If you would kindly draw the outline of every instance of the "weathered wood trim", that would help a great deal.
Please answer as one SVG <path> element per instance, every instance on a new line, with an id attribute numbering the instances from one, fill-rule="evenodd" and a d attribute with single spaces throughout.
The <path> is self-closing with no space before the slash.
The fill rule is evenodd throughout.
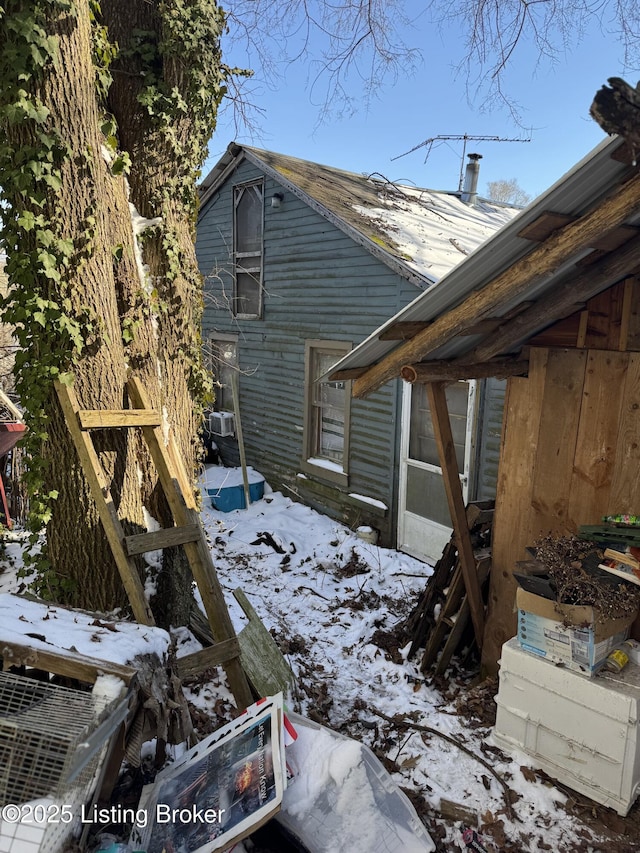
<path id="1" fill-rule="evenodd" d="M 108 661 L 97 659 L 67 650 L 54 652 L 3 640 L 0 644 L 0 653 L 2 657 L 4 671 L 13 666 L 24 666 L 41 670 L 87 683 L 94 683 L 99 675 L 104 674 L 113 675 L 119 678 L 127 685 L 135 678 L 137 671 L 134 667 Z"/>
<path id="2" fill-rule="evenodd" d="M 465 360 L 483 361 L 510 349 L 540 326 L 568 316 L 578 310 L 577 297 L 583 303 L 630 272 L 630 265 L 633 269 L 640 267 L 640 236 L 628 243 L 615 253 L 607 257 L 586 271 L 582 270 L 575 272 L 558 284 L 546 298 L 535 303 L 527 310 L 506 322 L 492 335 L 486 339 L 470 353 L 465 356 Z"/>
<path id="3" fill-rule="evenodd" d="M 484 610 L 479 582 L 460 481 L 445 392 L 445 383 L 427 383 L 426 387 L 439 457 L 443 475 L 443 481 L 453 525 L 464 583 L 470 606 L 475 638 L 479 649 L 482 649 L 484 626 Z"/>
<path id="4" fill-rule="evenodd" d="M 590 245 L 592 241 L 622 224 L 628 215 L 636 211 L 640 201 L 640 172 L 636 172 L 627 182 L 615 188 L 598 206 L 550 236 L 545 242 L 537 246 L 477 291 L 473 291 L 463 302 L 436 319 L 432 325 L 398 347 L 354 382 L 353 393 L 355 397 L 364 397 L 397 374 L 403 364 L 419 362 L 428 354 L 452 338 L 462 333 L 474 323 L 498 309 L 504 302 L 524 294 L 530 285 L 553 272 L 570 257 Z"/>
<path id="5" fill-rule="evenodd" d="M 515 375 L 526 375 L 528 371 L 528 360 L 518 357 L 509 357 L 478 363 L 470 363 L 459 361 L 435 361 L 403 366 L 400 373 L 402 379 L 411 384 L 416 382 L 451 381 L 486 378 L 491 377 L 502 379 Z"/>

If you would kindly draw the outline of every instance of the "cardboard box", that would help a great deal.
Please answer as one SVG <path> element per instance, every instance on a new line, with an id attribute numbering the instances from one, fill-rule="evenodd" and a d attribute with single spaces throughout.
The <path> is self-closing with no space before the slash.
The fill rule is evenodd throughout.
<path id="1" fill-rule="evenodd" d="M 600 620 L 598 611 L 589 606 L 564 605 L 518 588 L 516 598 L 518 613 L 518 641 L 522 649 L 545 658 L 556 664 L 561 664 L 575 671 L 591 676 L 600 669 L 610 651 L 627 636 L 636 614 L 616 619 Z"/>

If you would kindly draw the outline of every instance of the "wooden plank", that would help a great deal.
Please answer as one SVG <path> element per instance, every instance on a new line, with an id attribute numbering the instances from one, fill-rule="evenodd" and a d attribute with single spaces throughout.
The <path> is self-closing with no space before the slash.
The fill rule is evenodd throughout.
<path id="1" fill-rule="evenodd" d="M 582 397 L 580 417 L 571 482 L 568 515 L 570 527 L 576 531 L 581 524 L 598 522 L 606 512 L 613 480 L 622 399 L 621 390 L 624 385 L 629 359 L 628 354 L 593 350 L 588 352 Z"/>
<path id="2" fill-rule="evenodd" d="M 219 642 L 235 637 L 235 631 L 229 615 L 223 593 L 200 522 L 198 511 L 186 502 L 195 503 L 192 488 L 185 491 L 187 478 L 182 461 L 170 437 L 168 447 L 159 427 L 144 426 L 142 430 L 155 466 L 176 526 L 183 527 L 197 525 L 201 531 L 200 537 L 194 542 L 186 542 L 183 546 L 195 580 L 198 586 L 214 639 Z M 249 707 L 253 700 L 239 657 L 225 663 L 225 670 L 233 693 L 239 708 Z M 128 381 L 129 396 L 135 408 L 150 408 L 147 393 L 139 379 L 135 378 Z"/>
<path id="3" fill-rule="evenodd" d="M 546 241 L 518 260 L 483 287 L 470 293 L 464 301 L 436 319 L 429 327 L 398 347 L 384 359 L 369 368 L 365 374 L 354 381 L 353 392 L 354 397 L 365 397 L 382 384 L 397 375 L 402 365 L 419 362 L 428 354 L 482 318 L 494 313 L 506 301 L 515 299 L 524 294 L 532 282 L 539 281 L 556 270 L 571 257 L 590 245 L 593 240 L 622 224 L 627 217 L 636 211 L 640 200 L 640 172 L 636 172 L 632 177 L 605 198 L 602 203 L 549 237 Z M 623 252 L 636 241 L 630 241 L 619 252 Z"/>
<path id="4" fill-rule="evenodd" d="M 434 671 L 434 675 L 443 675 L 453 655 L 456 651 L 460 643 L 469 619 L 470 611 L 468 597 L 465 595 L 462 601 L 453 621 L 449 618 L 452 623 L 451 631 L 443 647 Z M 480 558 L 476 563 L 476 569 L 481 587 L 487 579 L 491 566 L 491 560 L 490 556 Z"/>
<path id="5" fill-rule="evenodd" d="M 94 658 L 70 651 L 53 651 L 38 649 L 19 643 L 2 640 L 0 644 L 0 653 L 2 657 L 4 671 L 13 666 L 24 666 L 41 670 L 87 683 L 94 684 L 98 676 L 102 674 L 113 675 L 121 679 L 128 686 L 136 676 L 137 671 L 134 667 Z"/>
<path id="6" fill-rule="evenodd" d="M 549 350 L 535 464 L 530 474 L 533 480 L 529 518 L 529 546 L 541 535 L 555 532 L 564 535 L 577 532 L 574 522 L 569 516 L 570 494 L 577 440 L 587 356 L 585 350 Z"/>
<path id="7" fill-rule="evenodd" d="M 181 680 L 198 675 L 210 668 L 216 667 L 227 663 L 240 655 L 240 646 L 238 641 L 235 637 L 204 648 L 191 654 L 177 658 L 175 662 L 177 673 Z"/>
<path id="8" fill-rule="evenodd" d="M 478 649 L 482 649 L 484 626 L 484 610 L 469 531 L 466 519 L 466 514 L 445 394 L 445 385 L 441 383 L 428 383 L 426 387 L 434 428 L 434 435 L 438 449 L 439 460 L 443 475 L 443 482 L 453 524 L 464 583 L 468 595 L 475 637 Z"/>
<path id="9" fill-rule="evenodd" d="M 517 357 L 496 358 L 485 362 L 469 363 L 465 361 L 429 361 L 410 365 L 406 365 L 401 368 L 400 375 L 403 380 L 412 384 L 416 382 L 452 381 L 490 377 L 499 378 L 507 378 L 514 375 L 526 375 L 528 371 L 528 359 Z"/>
<path id="10" fill-rule="evenodd" d="M 450 585 L 451 579 L 457 560 L 457 551 L 453 537 L 445 546 L 442 556 L 437 562 L 416 608 L 409 618 L 407 624 L 407 631 L 413 638 L 407 658 L 411 659 L 415 653 L 424 643 L 429 626 L 433 625 L 433 615 L 436 604 L 440 604 L 445 597 L 444 589 Z"/>
<path id="11" fill-rule="evenodd" d="M 629 273 L 631 268 L 637 268 L 640 263 L 640 238 L 636 238 L 614 254 L 609 256 L 586 272 L 579 270 L 567 276 L 542 299 L 512 319 L 505 322 L 494 334 L 489 336 L 470 352 L 464 356 L 466 360 L 483 361 L 503 352 L 507 352 L 520 342 L 527 339 L 534 331 L 570 315 L 584 306 L 582 300 L 588 300 Z"/>
<path id="12" fill-rule="evenodd" d="M 185 527 L 177 527 L 161 529 L 156 531 L 128 536 L 124 540 L 127 553 L 131 556 L 172 547 L 195 541 L 200 537 L 201 533 L 200 525 L 192 525 Z"/>
<path id="13" fill-rule="evenodd" d="M 554 232 L 574 221 L 577 217 L 567 214 L 562 214 L 550 211 L 544 211 L 534 220 L 518 232 L 517 236 L 526 239 L 537 242 L 544 241 Z"/>
<path id="14" fill-rule="evenodd" d="M 496 504 L 492 538 L 492 567 L 488 600 L 487 619 L 482 656 L 483 668 L 494 673 L 503 643 L 516 634 L 516 620 L 512 604 L 515 600 L 516 583 L 512 574 L 517 561 L 525 558 L 527 545 L 531 544 L 529 538 L 528 520 L 531 509 L 531 498 L 540 424 L 540 411 L 544 388 L 548 350 L 532 348 L 530 355 L 530 370 L 528 379 L 513 378 L 508 381 L 505 399 L 505 414 L 503 424 L 502 451 L 500 458 L 496 490 Z"/>
<path id="15" fill-rule="evenodd" d="M 592 246 L 593 249 L 609 253 L 615 251 L 630 240 L 638 236 L 639 232 L 638 228 L 630 225 L 624 225 L 616 228 L 593 241 Z"/>
<path id="16" fill-rule="evenodd" d="M 102 466 L 89 434 L 81 430 L 78 421 L 79 405 L 74 390 L 68 386 L 57 382 L 55 386 L 56 392 L 98 512 L 136 621 L 142 624 L 151 625 L 155 624 L 152 612 L 146 599 L 143 586 L 135 566 L 130 560 L 124 548 L 124 532 L 117 513 Z"/>
<path id="17" fill-rule="evenodd" d="M 443 675 L 460 641 L 469 620 L 470 612 L 469 604 L 467 596 L 464 596 L 462 603 L 453 623 L 451 630 L 438 659 L 434 672 L 435 675 Z"/>
<path id="18" fill-rule="evenodd" d="M 357 378 L 365 373 L 368 367 L 356 367 L 354 368 L 339 370 L 328 374 L 331 381 L 350 381 Z"/>
<path id="19" fill-rule="evenodd" d="M 609 350 L 618 349 L 619 337 L 619 316 L 622 310 L 618 311 L 617 324 L 612 331 L 612 324 L 616 324 L 616 302 L 614 295 L 616 288 L 612 287 L 590 299 L 587 304 L 588 312 L 588 322 L 584 345 L 588 349 L 600 349 Z"/>
<path id="20" fill-rule="evenodd" d="M 613 483 L 607 507 L 604 514 L 632 513 L 637 514 L 640 501 L 640 354 L 629 354 L 629 363 L 624 383 L 621 389 L 622 402 L 613 475 Z"/>
<path id="21" fill-rule="evenodd" d="M 162 422 L 158 413 L 152 410 L 147 411 L 126 409 L 127 410 L 83 410 L 78 413 L 78 419 L 82 430 L 93 429 L 133 428 L 144 426 L 160 426 Z"/>
<path id="22" fill-rule="evenodd" d="M 627 279 L 627 283 L 631 291 L 630 302 L 630 308 L 627 329 L 626 349 L 632 351 L 640 351 L 640 276 L 632 276 Z"/>
<path id="23" fill-rule="evenodd" d="M 628 347 L 630 324 L 634 295 L 634 283 L 632 278 L 627 278 L 623 284 L 623 296 L 622 311 L 620 321 L 620 332 L 619 347 L 620 351 L 626 351 Z"/>
<path id="24" fill-rule="evenodd" d="M 287 693 L 294 681 L 294 675 L 272 636 L 264 626 L 255 610 L 241 589 L 237 588 L 233 593 L 249 622 L 240 632 L 238 638 L 240 645 L 243 665 L 251 683 L 260 696 L 267 696 L 279 692 Z"/>

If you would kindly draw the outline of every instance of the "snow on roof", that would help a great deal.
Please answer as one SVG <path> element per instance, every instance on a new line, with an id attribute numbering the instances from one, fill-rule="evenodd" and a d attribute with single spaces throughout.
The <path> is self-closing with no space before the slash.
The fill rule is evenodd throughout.
<path id="1" fill-rule="evenodd" d="M 379 194 L 380 207 L 370 208 L 354 205 L 355 210 L 367 217 L 377 220 L 379 227 L 388 234 L 403 255 L 405 262 L 419 273 L 434 281 L 438 280 L 473 251 L 519 212 L 519 208 L 482 200 L 476 206 L 465 203 L 454 193 L 425 190 L 405 186 L 387 185 Z"/>
<path id="2" fill-rule="evenodd" d="M 246 158 L 284 188 L 299 198 L 406 279 L 423 288 L 437 281 L 519 212 L 520 208 L 479 198 L 475 205 L 461 202 L 460 192 L 420 189 L 395 183 L 376 172 L 371 175 L 359 174 L 277 153 L 231 143 L 226 153 L 201 184 L 201 211 L 242 161 Z"/>

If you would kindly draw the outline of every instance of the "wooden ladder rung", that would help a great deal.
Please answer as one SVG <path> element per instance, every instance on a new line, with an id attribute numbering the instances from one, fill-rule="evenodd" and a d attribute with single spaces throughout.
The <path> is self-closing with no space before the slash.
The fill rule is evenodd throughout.
<path id="1" fill-rule="evenodd" d="M 197 541 L 201 535 L 200 525 L 194 525 L 177 526 L 170 528 L 165 528 L 155 531 L 127 536 L 124 540 L 127 554 L 131 556 L 137 555 Z"/>
<path id="2" fill-rule="evenodd" d="M 239 657 L 240 649 L 239 641 L 235 636 L 193 653 L 176 659 L 176 667 L 178 675 L 181 679 L 197 675 L 210 668 L 222 665 Z"/>
<path id="3" fill-rule="evenodd" d="M 133 428 L 146 426 L 157 427 L 163 422 L 160 416 L 155 410 L 147 409 L 128 409 L 126 410 L 79 410 L 78 415 L 79 424 L 82 430 L 87 430 L 121 428 Z"/>

